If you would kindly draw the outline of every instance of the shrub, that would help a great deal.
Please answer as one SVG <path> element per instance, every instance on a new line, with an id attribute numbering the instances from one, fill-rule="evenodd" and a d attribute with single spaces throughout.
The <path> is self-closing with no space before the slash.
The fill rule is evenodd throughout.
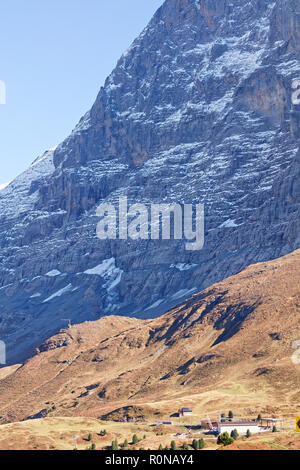
<path id="1" fill-rule="evenodd" d="M 174 440 L 172 440 L 171 443 L 171 448 L 172 450 L 176 450 L 176 444 Z"/>
<path id="2" fill-rule="evenodd" d="M 231 433 L 230 437 L 231 436 L 235 441 L 239 436 L 237 429 L 234 429 Z"/>
<path id="3" fill-rule="evenodd" d="M 90 450 L 96 450 L 96 444 L 94 443 L 92 443 L 90 447 Z"/>
<path id="4" fill-rule="evenodd" d="M 248 429 L 246 433 L 246 437 L 249 438 L 253 435 L 252 434 L 249 429 Z"/>
<path id="5" fill-rule="evenodd" d="M 87 439 L 89 440 L 87 441 L 90 441 L 92 440 L 92 435 L 90 432 Z"/>
<path id="6" fill-rule="evenodd" d="M 223 433 L 218 436 L 217 444 L 223 444 L 221 445 L 227 446 L 233 443 L 234 441 L 234 439 L 230 437 L 228 433 L 226 432 Z"/>
<path id="7" fill-rule="evenodd" d="M 232 411 L 229 411 L 228 416 L 228 418 L 232 419 L 234 416 Z"/>
<path id="8" fill-rule="evenodd" d="M 273 426 L 272 431 L 273 432 L 277 432 L 278 431 L 276 426 Z"/>
<path id="9" fill-rule="evenodd" d="M 112 450 L 119 450 L 119 447 L 117 439 L 116 438 L 113 442 L 112 440 Z"/>
<path id="10" fill-rule="evenodd" d="M 162 444 L 160 444 L 158 450 L 161 451 L 163 450 Z"/>
<path id="11" fill-rule="evenodd" d="M 132 439 L 132 443 L 135 444 L 136 444 L 140 441 L 139 440 L 136 434 L 134 434 Z"/>
<path id="12" fill-rule="evenodd" d="M 198 449 L 200 450 L 204 448 L 205 447 L 205 443 L 203 438 L 200 438 L 198 441 Z"/>

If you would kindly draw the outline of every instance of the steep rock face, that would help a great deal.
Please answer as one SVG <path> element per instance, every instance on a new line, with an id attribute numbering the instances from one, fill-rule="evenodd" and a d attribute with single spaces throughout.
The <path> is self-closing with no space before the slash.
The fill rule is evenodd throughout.
<path id="1" fill-rule="evenodd" d="M 125 314 L 140 317 L 150 317 L 161 313 L 190 294 L 239 271 L 251 263 L 277 257 L 299 247 L 299 166 L 300 106 L 292 103 L 292 82 L 300 77 L 299 49 L 300 1 L 167 0 L 154 16 L 147 27 L 122 57 L 102 88 L 92 108 L 81 120 L 71 135 L 53 151 L 46 153 L 43 158 L 0 193 L 1 246 L 0 271 L 0 337 L 7 342 L 9 360 L 19 360 L 31 354 L 33 348 L 64 325 L 63 317 L 77 322 L 94 319 L 106 314 Z M 96 236 L 96 208 L 102 202 L 116 202 L 120 196 L 127 196 L 129 203 L 205 203 L 205 245 L 203 251 L 187 252 L 183 241 L 117 240 L 100 241 Z"/>

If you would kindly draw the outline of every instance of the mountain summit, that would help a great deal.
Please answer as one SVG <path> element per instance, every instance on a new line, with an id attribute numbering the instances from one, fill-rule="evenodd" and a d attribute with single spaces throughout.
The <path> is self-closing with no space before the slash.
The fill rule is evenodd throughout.
<path id="1" fill-rule="evenodd" d="M 292 101 L 296 80 L 300 80 L 300 0 L 236 0 L 167 0 L 156 13 L 150 23 L 121 58 L 101 89 L 92 108 L 80 121 L 70 136 L 54 150 L 47 152 L 0 193 L 0 305 L 0 338 L 7 342 L 9 362 L 20 361 L 31 355 L 37 345 L 64 326 L 68 319 L 77 323 L 111 314 L 146 317 L 159 315 L 191 294 L 240 271 L 251 263 L 273 259 L 300 247 L 299 213 L 300 191 L 299 165 L 300 107 L 297 100 Z M 111 240 L 101 241 L 96 237 L 97 207 L 101 202 L 116 202 L 120 196 L 127 196 L 130 203 L 205 203 L 205 245 L 203 251 L 187 252 L 183 241 L 149 240 L 129 241 Z"/>

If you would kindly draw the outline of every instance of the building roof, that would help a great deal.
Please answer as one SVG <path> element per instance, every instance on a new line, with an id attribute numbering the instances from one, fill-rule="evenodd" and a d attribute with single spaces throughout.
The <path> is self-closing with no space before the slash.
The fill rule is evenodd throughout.
<path id="1" fill-rule="evenodd" d="M 157 421 L 156 423 L 157 425 L 162 424 L 162 425 L 165 424 L 173 424 L 173 421 L 161 420 L 162 421 Z"/>
<path id="2" fill-rule="evenodd" d="M 261 418 L 261 420 L 266 421 L 277 422 L 282 420 L 279 418 Z"/>
<path id="3" fill-rule="evenodd" d="M 178 411 L 187 412 L 192 412 L 192 408 L 182 408 Z"/>
<path id="4" fill-rule="evenodd" d="M 259 426 L 257 422 L 253 421 L 227 421 L 225 422 L 219 422 L 219 425 L 222 426 Z"/>

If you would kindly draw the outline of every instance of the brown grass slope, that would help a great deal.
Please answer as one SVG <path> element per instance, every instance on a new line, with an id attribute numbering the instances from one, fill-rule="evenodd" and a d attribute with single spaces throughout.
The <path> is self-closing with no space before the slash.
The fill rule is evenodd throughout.
<path id="1" fill-rule="evenodd" d="M 98 417 L 114 411 L 113 419 L 120 419 L 136 410 L 141 420 L 151 416 L 168 416 L 182 405 L 193 405 L 199 413 L 215 410 L 222 406 L 231 406 L 251 412 L 264 408 L 270 411 L 283 413 L 285 409 L 294 412 L 300 405 L 300 366 L 292 363 L 292 342 L 300 339 L 300 250 L 274 261 L 253 265 L 237 275 L 227 279 L 196 295 L 160 318 L 146 321 L 114 316 L 74 326 L 68 330 L 51 338 L 41 346 L 40 352 L 19 368 L 11 368 L 8 375 L 0 375 L 0 422 L 18 421 L 33 416 L 83 416 Z"/>

